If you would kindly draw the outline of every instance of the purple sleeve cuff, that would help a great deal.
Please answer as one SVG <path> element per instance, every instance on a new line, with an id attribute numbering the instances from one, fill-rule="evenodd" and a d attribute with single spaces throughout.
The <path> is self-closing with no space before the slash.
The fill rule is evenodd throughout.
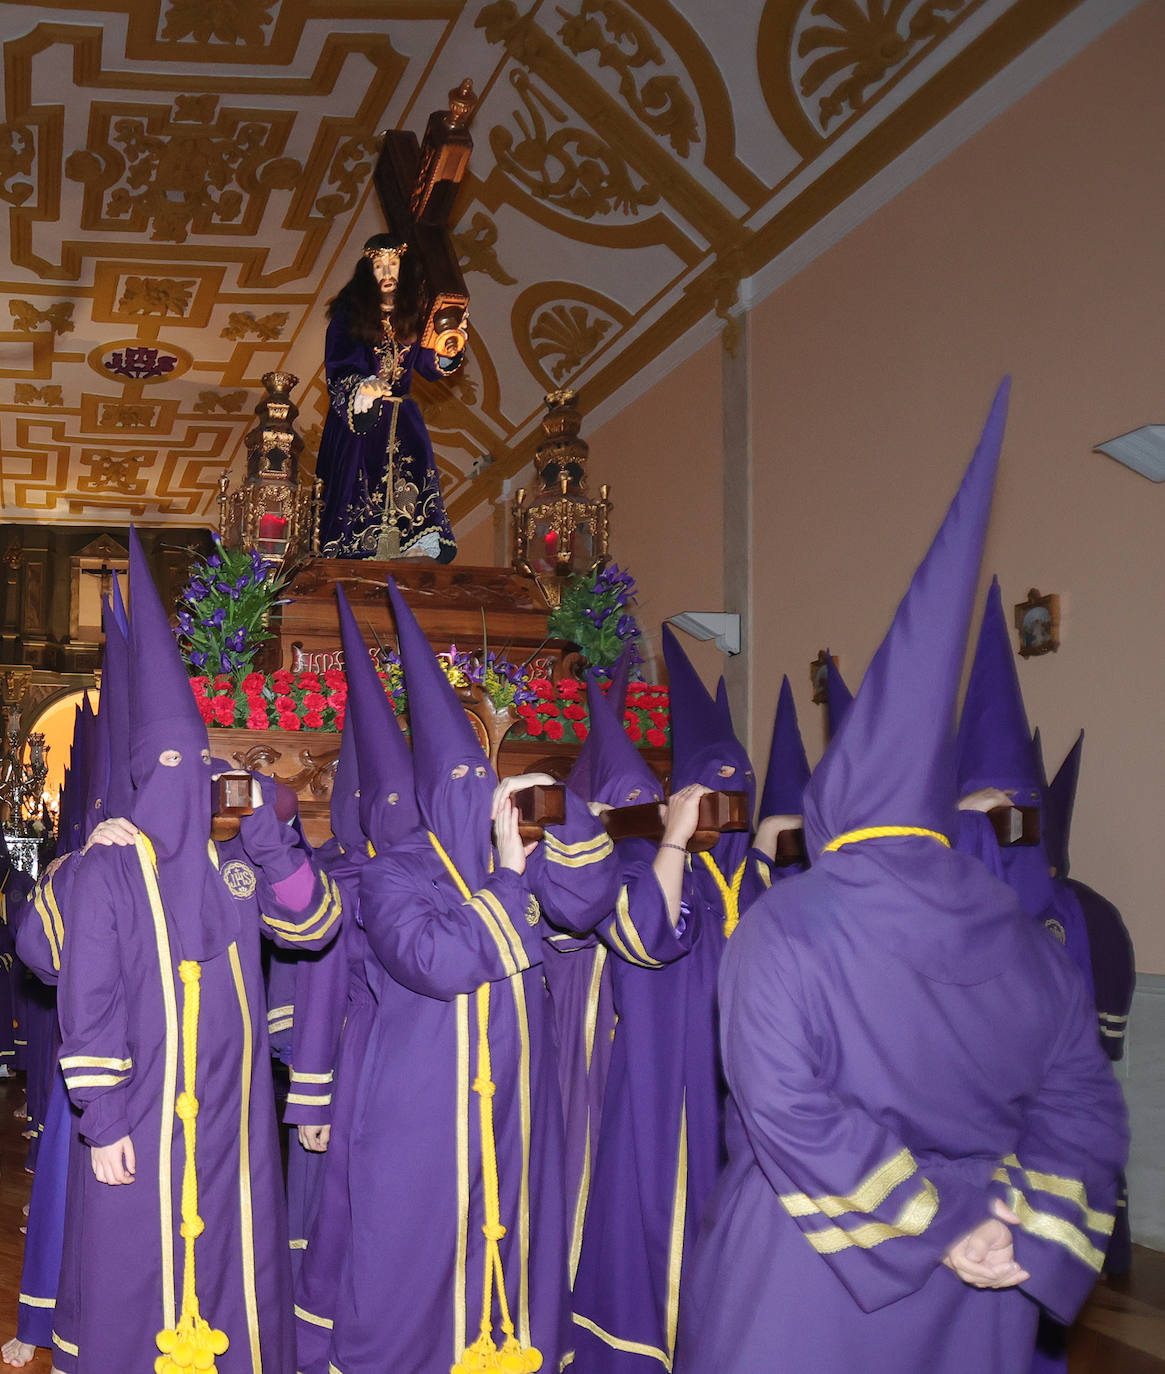
<path id="1" fill-rule="evenodd" d="M 131 1134 L 124 1099 L 124 1089 L 111 1088 L 87 1104 L 82 1111 L 80 1121 L 80 1134 L 88 1145 L 99 1147 L 111 1144 Z"/>
<path id="2" fill-rule="evenodd" d="M 272 883 L 272 888 L 279 903 L 292 911 L 302 911 L 309 903 L 315 890 L 315 872 L 305 856 L 297 869 L 289 875 Z"/>

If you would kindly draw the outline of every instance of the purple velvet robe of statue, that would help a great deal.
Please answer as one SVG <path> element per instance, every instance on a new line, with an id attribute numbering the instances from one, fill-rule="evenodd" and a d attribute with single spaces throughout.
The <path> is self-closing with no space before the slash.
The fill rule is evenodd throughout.
<path id="1" fill-rule="evenodd" d="M 174 1324 L 184 1275 L 183 1242 L 179 1233 L 185 1137 L 172 1103 L 183 1086 L 183 994 L 174 937 L 162 908 L 150 904 L 144 847 L 97 847 L 43 887 L 51 916 L 45 935 L 60 970 L 61 1067 L 79 1119 L 70 1159 L 65 1252 L 53 1334 L 54 1364 L 67 1374 L 150 1367 L 157 1354 L 155 1333 Z M 226 951 L 202 963 L 196 1068 L 198 1211 L 206 1226 L 196 1249 L 197 1291 L 203 1317 L 227 1332 L 231 1348 L 217 1360 L 220 1374 L 242 1374 L 261 1365 L 270 1374 L 290 1374 L 295 1369 L 287 1240 L 260 962 L 260 931 L 288 947 L 316 949 L 335 935 L 340 915 L 339 895 L 329 880 L 316 878 L 305 906 L 288 907 L 236 840 L 216 847 L 222 878 L 238 907 L 237 935 Z M 110 1144 L 128 1134 L 134 1143 L 137 1173 L 133 1185 L 111 1186 L 96 1181 L 85 1146 Z"/>
<path id="2" fill-rule="evenodd" d="M 1068 960 L 1039 927 L 1003 910 L 986 927 L 973 909 L 943 913 L 944 929 L 921 934 L 927 953 L 917 958 L 902 917 L 861 903 L 871 881 L 865 871 L 892 854 L 863 855 L 860 847 L 823 856 L 806 876 L 771 889 L 730 944 L 720 977 L 722 1047 L 733 1102 L 729 1165 L 708 1210 L 685 1307 L 678 1371 L 712 1374 L 782 1369 L 865 1374 L 1027 1374 L 1040 1304 L 1060 1320 L 1071 1321 L 1095 1280 L 1112 1220 L 1116 1178 L 1128 1146 L 1119 1089 L 1097 1043 L 1087 992 Z M 1002 1196 L 1022 1218 L 1013 1231 L 1017 1259 L 1033 1276 L 1022 1288 L 984 1292 L 965 1285 L 939 1262 L 950 1245 L 987 1216 L 991 1196 Z M 862 919 L 847 910 L 851 890 Z"/>
<path id="3" fill-rule="evenodd" d="M 461 359 L 442 369 L 433 352 L 413 342 L 400 354 L 401 375 L 391 388 L 397 400 L 376 400 L 368 411 L 357 415 L 352 406 L 359 383 L 381 371 L 381 352 L 348 334 L 346 316 L 336 315 L 327 327 L 325 361 L 330 406 L 320 445 L 317 475 L 323 480 L 325 500 L 319 536 L 324 557 L 375 558 L 386 503 L 389 442 L 395 445 L 395 484 L 401 557 L 423 555 L 445 562 L 455 557 L 457 545 L 443 505 L 432 447 L 419 406 L 409 395 L 413 371 L 430 380 L 453 372 Z"/>
<path id="4" fill-rule="evenodd" d="M 471 1088 L 480 1071 L 479 988 L 488 987 L 488 1040 L 501 1221 L 507 1232 L 500 1244 L 507 1299 L 519 1342 L 542 1351 L 544 1369 L 556 1369 L 567 1342 L 566 1229 L 563 1182 L 563 1129 L 549 1006 L 540 964 L 549 917 L 574 929 L 614 906 L 616 871 L 612 846 L 589 814 L 568 796 L 567 825 L 548 832 L 521 875 L 499 868 L 467 899 L 425 830 L 419 829 L 362 870 L 360 912 L 371 951 L 367 971 L 377 1009 L 363 1064 L 349 1144 L 349 1181 L 354 1227 L 337 1297 L 330 1363 L 344 1374 L 382 1374 L 385 1369 L 409 1370 L 411 1374 L 445 1374 L 480 1333 L 484 1272 L 482 1152 L 478 1097 Z M 492 1311 L 495 1341 L 502 1344 L 496 1291 Z"/>
<path id="5" fill-rule="evenodd" d="M 573 1299 L 577 1368 L 592 1374 L 670 1366 L 675 1351 L 681 1274 L 697 1235 L 701 1214 L 724 1161 L 723 1088 L 716 1037 L 716 980 L 725 945 L 725 897 L 704 860 L 697 854 L 687 861 L 678 934 L 669 922 L 661 889 L 647 861 L 628 874 L 615 920 L 604 933 L 618 957 L 610 961 L 618 1021 Z M 767 885 L 769 868 L 747 849 L 747 836 L 725 836 L 711 857 L 740 879 L 739 906 L 743 912 Z"/>

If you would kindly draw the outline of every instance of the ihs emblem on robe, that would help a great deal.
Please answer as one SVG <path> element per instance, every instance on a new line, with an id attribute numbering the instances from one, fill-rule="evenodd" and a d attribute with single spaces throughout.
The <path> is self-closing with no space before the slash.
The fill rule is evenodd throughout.
<path id="1" fill-rule="evenodd" d="M 525 915 L 526 923 L 532 927 L 538 924 L 540 917 L 540 909 L 539 904 L 535 896 L 531 894 L 528 899 Z"/>
<path id="2" fill-rule="evenodd" d="M 1061 945 L 1066 945 L 1066 932 L 1064 926 L 1057 920 L 1050 918 L 1044 921 L 1045 927 Z"/>
<path id="3" fill-rule="evenodd" d="M 254 894 L 257 884 L 255 873 L 249 865 L 239 860 L 232 860 L 222 867 L 221 875 L 226 887 L 233 897 L 240 899 L 248 898 Z"/>

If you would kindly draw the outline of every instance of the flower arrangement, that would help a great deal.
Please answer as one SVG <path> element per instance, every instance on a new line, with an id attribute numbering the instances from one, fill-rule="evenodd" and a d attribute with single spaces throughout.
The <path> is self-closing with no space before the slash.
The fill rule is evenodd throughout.
<path id="1" fill-rule="evenodd" d="M 613 668 L 626 648 L 630 647 L 633 668 L 643 662 L 639 647 L 641 631 L 632 611 L 636 597 L 635 579 L 613 563 L 595 572 L 574 576 L 568 580 L 558 607 L 551 612 L 548 622 L 548 634 L 574 643 L 591 666 L 605 672 Z"/>
<path id="2" fill-rule="evenodd" d="M 273 729 L 335 732 L 343 729 L 348 687 L 343 670 L 329 669 L 321 673 L 281 670 L 269 675 L 253 672 L 238 678 L 225 675 L 191 677 L 191 684 L 202 719 L 208 726 L 263 731 Z M 511 705 L 518 716 L 511 737 L 572 743 L 584 741 L 589 731 L 585 687 L 572 677 L 553 682 L 545 677 L 521 676 L 521 670 L 489 656 L 484 664 L 452 648 L 442 658 L 447 672 L 457 676 L 456 686 L 479 681 L 498 710 Z M 668 689 L 660 684 L 631 683 L 623 717 L 626 732 L 633 743 L 662 748 L 669 743 Z M 398 716 L 408 709 L 399 660 L 391 651 L 381 653 L 379 676 Z M 490 674 L 496 674 L 498 680 L 491 685 Z M 517 677 L 506 676 L 512 668 Z"/>
<path id="3" fill-rule="evenodd" d="M 270 572 L 258 554 L 225 549 L 216 536 L 214 553 L 196 560 L 179 602 L 176 632 L 183 655 L 192 669 L 233 675 L 247 672 L 261 644 L 272 637 L 267 628 L 267 618 L 286 582 Z"/>

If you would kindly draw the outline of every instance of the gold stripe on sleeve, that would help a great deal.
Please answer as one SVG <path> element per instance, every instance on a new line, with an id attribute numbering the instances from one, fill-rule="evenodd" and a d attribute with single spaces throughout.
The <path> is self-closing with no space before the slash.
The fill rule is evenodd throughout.
<path id="1" fill-rule="evenodd" d="M 1009 1189 L 1008 1205 L 1019 1218 L 1022 1229 L 1037 1237 L 1062 1246 L 1088 1267 L 1098 1273 L 1103 1265 L 1105 1253 L 1096 1247 L 1080 1229 L 1060 1217 L 1034 1209 L 1019 1190 L 1013 1187 Z"/>
<path id="2" fill-rule="evenodd" d="M 803 1193 L 779 1195 L 779 1202 L 792 1217 L 809 1216 L 819 1212 L 831 1217 L 837 1217 L 852 1212 L 871 1213 L 898 1187 L 917 1172 L 917 1164 L 909 1150 L 904 1148 L 860 1182 L 849 1195 L 828 1195 L 812 1198 Z"/>
<path id="3" fill-rule="evenodd" d="M 805 1232 L 805 1237 L 814 1250 L 825 1255 L 837 1253 L 851 1247 L 870 1249 L 890 1239 L 919 1236 L 926 1231 L 938 1210 L 938 1192 L 928 1179 L 916 1195 L 908 1201 L 894 1223 L 869 1222 L 850 1229 L 832 1226 L 817 1231 Z"/>

